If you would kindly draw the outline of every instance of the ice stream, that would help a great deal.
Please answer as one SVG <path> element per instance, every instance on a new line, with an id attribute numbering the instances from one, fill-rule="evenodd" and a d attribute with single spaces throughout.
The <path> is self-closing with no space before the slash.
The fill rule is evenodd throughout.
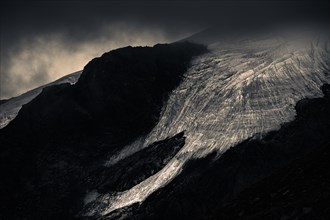
<path id="1" fill-rule="evenodd" d="M 298 101 L 304 98 L 322 97 L 320 86 L 325 83 L 330 83 L 330 79 L 325 72 L 330 70 L 327 61 L 329 57 L 329 43 L 308 44 L 304 42 L 288 43 L 278 39 L 271 43 L 265 44 L 261 42 L 244 42 L 239 46 L 215 44 L 209 46 L 210 52 L 194 59 L 190 68 L 185 75 L 185 79 L 181 84 L 171 95 L 167 104 L 164 108 L 159 122 L 148 136 L 143 137 L 124 149 L 121 153 L 111 158 L 106 165 L 110 166 L 125 157 L 143 148 L 156 141 L 161 140 L 185 130 L 186 144 L 178 153 L 162 170 L 126 191 L 113 195 L 106 194 L 98 197 L 92 206 L 86 210 L 86 215 L 105 215 L 117 209 L 136 203 L 141 202 L 152 193 L 165 185 L 179 174 L 184 164 L 192 158 L 204 157 L 212 151 L 217 151 L 220 155 L 229 148 L 250 137 L 278 129 L 282 124 L 295 118 L 295 111 L 294 107 Z"/>

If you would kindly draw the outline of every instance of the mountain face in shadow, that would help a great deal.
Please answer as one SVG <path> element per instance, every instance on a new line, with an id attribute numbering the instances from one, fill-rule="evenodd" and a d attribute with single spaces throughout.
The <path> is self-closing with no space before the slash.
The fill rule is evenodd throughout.
<path id="1" fill-rule="evenodd" d="M 35 99 L 23 107 L 18 117 L 3 132 L 8 132 L 25 130 L 24 134 L 28 135 L 42 132 L 45 138 L 53 138 L 57 135 L 72 135 L 85 133 L 89 135 L 97 133 L 100 128 L 110 132 L 115 132 L 117 136 L 126 133 L 132 135 L 144 132 L 156 122 L 163 102 L 166 98 L 167 94 L 180 83 L 182 75 L 186 70 L 192 57 L 206 51 L 205 47 L 200 45 L 187 43 L 176 43 L 167 45 L 157 45 L 152 48 L 148 47 L 139 47 L 135 48 L 129 47 L 115 50 L 104 54 L 99 58 L 94 59 L 86 65 L 78 82 L 73 86 L 66 84 L 48 87 Z"/>
<path id="2" fill-rule="evenodd" d="M 75 84 L 78 80 L 82 71 L 78 71 L 73 73 L 72 73 L 54 81 L 50 83 L 36 88 L 26 92 L 16 97 L 11 98 L 7 100 L 0 100 L 0 129 L 1 129 L 9 124 L 9 122 L 13 120 L 17 115 L 19 111 L 23 105 L 28 103 L 32 100 L 38 95 L 40 94 L 43 89 L 43 88 L 54 85 L 66 83 Z"/>
<path id="3" fill-rule="evenodd" d="M 83 206 L 86 193 L 91 190 L 98 189 L 109 192 L 124 188 L 143 180 L 161 168 L 184 144 L 184 138 L 183 133 L 153 144 L 141 154 L 133 155 L 112 168 L 104 166 L 106 159 L 124 146 L 132 141 L 137 137 L 148 132 L 158 120 L 161 109 L 169 94 L 180 82 L 183 74 L 187 69 L 192 58 L 207 51 L 206 46 L 185 42 L 163 45 L 159 44 L 152 47 L 127 47 L 111 51 L 93 60 L 86 65 L 78 82 L 74 85 L 64 84 L 47 87 L 34 99 L 23 106 L 18 115 L 8 126 L 0 130 L 0 139 L 1 143 L 0 154 L 2 180 L 0 184 L 1 192 L 1 215 L 9 219 L 18 219 L 22 218 L 33 219 L 43 218 L 52 219 L 69 219 L 74 217 Z M 118 176 L 116 180 L 107 178 L 109 174 Z M 130 160 L 142 159 L 139 164 Z M 153 160 L 142 160 L 145 156 Z M 120 176 L 123 172 L 127 176 Z M 126 186 L 122 185 L 124 181 Z"/>

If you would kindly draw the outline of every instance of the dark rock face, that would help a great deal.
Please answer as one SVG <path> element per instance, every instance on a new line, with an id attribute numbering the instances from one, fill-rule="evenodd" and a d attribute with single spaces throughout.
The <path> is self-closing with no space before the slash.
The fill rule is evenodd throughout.
<path id="1" fill-rule="evenodd" d="M 166 165 L 169 161 L 183 146 L 185 142 L 184 132 L 182 132 L 172 137 L 152 144 L 146 148 L 120 161 L 112 166 L 110 170 L 108 168 L 104 167 L 99 168 L 98 172 L 92 174 L 96 176 L 92 176 L 89 178 L 93 181 L 98 180 L 99 182 L 92 186 L 98 190 L 98 192 L 102 193 L 111 192 L 109 191 L 119 192 L 127 190 L 157 172 Z"/>
<path id="2" fill-rule="evenodd" d="M 172 90 L 180 83 L 182 75 L 186 70 L 192 57 L 207 51 L 204 46 L 185 42 L 165 45 L 160 44 L 153 47 L 128 47 L 115 50 L 104 54 L 99 58 L 95 58 L 86 65 L 78 82 L 73 87 L 67 84 L 48 87 L 36 98 L 31 102 L 23 107 L 16 119 L 3 130 L 13 133 L 13 131 L 19 132 L 24 129 L 26 135 L 32 135 L 40 131 L 45 139 L 68 135 L 72 139 L 74 135 L 89 134 L 96 134 L 100 131 L 112 132 L 115 136 L 134 137 L 145 132 L 153 126 L 157 120 L 163 103 L 168 94 Z"/>
<path id="3" fill-rule="evenodd" d="M 183 74 L 186 70 L 192 57 L 207 51 L 204 46 L 186 42 L 150 47 L 128 47 L 112 51 L 103 55 L 87 64 L 78 82 L 73 86 L 65 84 L 48 87 L 31 102 L 23 106 L 17 117 L 6 127 L 0 131 L 0 166 L 1 176 L 0 189 L 1 217 L 11 219 L 71 219 L 81 210 L 86 192 L 90 190 L 99 190 L 103 192 L 125 189 L 148 177 L 161 168 L 184 144 L 183 133 L 176 136 L 154 144 L 146 149 L 138 155 L 133 155 L 112 167 L 105 167 L 104 164 L 108 157 L 139 136 L 148 132 L 158 120 L 161 108 L 168 95 L 180 82 Z M 138 157 L 145 158 L 141 162 L 135 163 Z M 114 175 L 118 177 L 114 180 L 110 180 L 109 175 Z M 132 172 L 127 171 L 132 168 Z"/>
<path id="4" fill-rule="evenodd" d="M 0 105 L 1 105 L 7 102 L 9 99 L 4 99 L 0 100 Z"/>
<path id="5" fill-rule="evenodd" d="M 288 165 L 244 191 L 234 200 L 217 208 L 217 209 L 210 219 L 304 219 L 308 220 L 313 219 L 330 219 L 330 208 L 328 205 L 330 201 L 330 174 L 329 172 L 330 162 L 329 158 L 330 154 L 330 142 L 314 150 L 309 154 L 293 161 Z"/>
<path id="6" fill-rule="evenodd" d="M 313 219 L 318 219 L 324 217 L 324 208 L 329 200 L 329 188 L 322 182 L 329 182 L 325 169 L 329 164 L 326 159 L 330 145 L 330 138 L 328 134 L 330 127 L 330 114 L 329 85 L 323 85 L 322 90 L 325 94 L 324 98 L 307 99 L 299 101 L 296 107 L 297 115 L 295 120 L 282 126 L 280 130 L 272 132 L 260 139 L 256 138 L 248 140 L 230 149 L 214 162 L 212 153 L 206 158 L 189 162 L 181 174 L 168 185 L 151 195 L 140 207 L 134 206 L 121 210 L 132 214 L 127 219 L 235 219 L 239 218 L 246 219 L 279 219 L 289 216 L 291 220 L 301 216 L 300 210 L 304 210 L 304 204 L 310 211 L 309 216 Z M 275 205 L 273 206 L 270 193 L 282 189 L 287 184 L 291 191 L 296 191 L 293 203 L 289 203 L 287 195 L 276 194 Z M 276 174 L 245 193 L 241 192 L 283 167 L 287 167 L 280 171 L 281 178 Z M 314 195 L 313 199 L 309 200 L 301 194 L 304 186 L 309 193 Z M 295 159 L 305 157 L 301 160 L 307 163 L 299 162 L 300 166 L 290 165 Z M 262 203 L 254 203 L 248 199 L 255 198 L 261 198 L 263 195 Z M 314 194 L 316 188 L 311 185 L 319 186 L 325 192 Z M 296 213 L 286 211 L 287 207 L 297 206 Z M 104 219 L 116 219 L 110 215 Z M 303 172 L 305 176 L 298 176 L 299 172 Z M 313 174 L 312 169 L 320 169 Z M 275 215 L 275 211 L 281 214 Z M 295 181 L 300 182 L 295 185 Z M 315 151 L 318 153 L 310 153 Z"/>

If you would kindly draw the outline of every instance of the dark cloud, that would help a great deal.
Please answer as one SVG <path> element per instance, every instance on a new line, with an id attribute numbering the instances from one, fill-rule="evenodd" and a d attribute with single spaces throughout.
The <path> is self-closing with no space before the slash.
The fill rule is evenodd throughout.
<path id="1" fill-rule="evenodd" d="M 183 38 L 203 29 L 219 23 L 225 23 L 229 24 L 255 22 L 272 19 L 277 20 L 289 16 L 319 14 L 323 7 L 312 8 L 310 2 L 300 3 L 295 2 L 285 3 L 237 2 L 232 3 L 215 1 L 130 1 L 34 1 L 14 2 L 1 2 L 1 27 L 0 32 L 1 36 L 0 47 L 1 51 L 0 98 L 6 98 L 14 96 L 74 71 L 79 70 L 92 58 L 112 49 L 128 45 L 152 45 L 159 42 L 171 42 Z"/>

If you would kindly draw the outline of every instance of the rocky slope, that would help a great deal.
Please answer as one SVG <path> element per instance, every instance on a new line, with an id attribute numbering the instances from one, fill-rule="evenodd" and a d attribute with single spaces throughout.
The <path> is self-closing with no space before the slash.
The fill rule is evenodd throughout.
<path id="1" fill-rule="evenodd" d="M 36 97 L 39 93 L 40 94 L 43 88 L 54 85 L 66 83 L 75 84 L 78 80 L 80 76 L 81 72 L 82 71 L 78 71 L 78 72 L 73 73 L 63 77 L 53 82 L 39 87 L 29 91 L 19 96 L 11 98 L 7 100 L 0 100 L 0 129 L 4 127 L 9 124 L 9 122 L 13 120 L 17 115 L 19 111 L 24 104 L 26 104 Z"/>
<path id="2" fill-rule="evenodd" d="M 117 164 L 116 168 L 106 166 L 107 154 L 113 154 L 138 136 L 142 135 L 152 128 L 157 121 L 163 104 L 167 99 L 168 95 L 179 83 L 193 56 L 206 52 L 205 46 L 189 43 L 178 43 L 151 47 L 128 47 L 115 50 L 91 61 L 84 69 L 82 74 L 77 83 L 73 85 L 67 84 L 48 86 L 35 98 L 27 104 L 23 106 L 16 118 L 7 126 L 0 130 L 0 168 L 3 180 L 0 184 L 1 198 L 1 217 L 11 219 L 37 219 L 41 218 L 54 219 L 70 219 L 77 215 L 84 205 L 93 199 L 93 190 L 97 188 L 101 192 L 110 192 L 127 188 L 148 177 L 162 168 L 167 162 L 184 144 L 183 134 L 174 135 L 160 142 L 156 142 L 143 151 Z M 107 174 L 117 176 L 119 179 L 111 179 Z M 141 158 L 140 162 L 134 161 Z"/>

